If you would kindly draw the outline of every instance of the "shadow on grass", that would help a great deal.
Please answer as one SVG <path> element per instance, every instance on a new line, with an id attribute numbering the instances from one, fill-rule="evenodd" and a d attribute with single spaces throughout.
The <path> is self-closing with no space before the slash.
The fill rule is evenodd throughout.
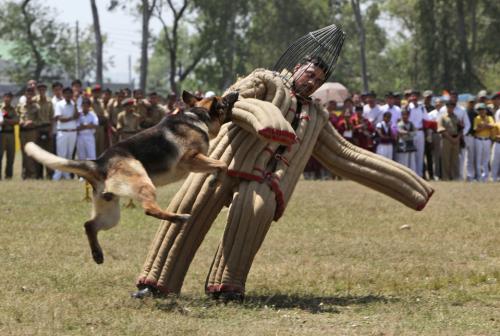
<path id="1" fill-rule="evenodd" d="M 351 296 L 305 296 L 297 294 L 288 295 L 278 294 L 279 295 L 263 296 L 247 296 L 245 300 L 244 306 L 251 308 L 259 307 L 263 308 L 280 309 L 301 309 L 313 313 L 339 313 L 340 311 L 338 307 L 342 307 L 356 305 L 367 305 L 373 303 L 391 303 L 399 301 L 397 298 L 389 298 L 377 295 Z"/>
<path id="2" fill-rule="evenodd" d="M 340 307 L 344 307 L 356 305 L 368 305 L 374 303 L 394 303 L 400 300 L 394 297 L 389 298 L 377 295 L 351 296 L 311 296 L 296 294 L 289 295 L 283 294 L 270 295 L 272 296 L 258 295 L 250 295 L 246 297 L 243 303 L 217 301 L 207 297 L 203 298 L 197 298 L 185 296 L 177 297 L 173 297 L 157 300 L 156 304 L 156 308 L 160 310 L 180 313 L 185 314 L 189 311 L 189 307 L 204 307 L 202 308 L 216 307 L 222 305 L 239 306 L 244 309 L 271 309 L 275 310 L 284 309 L 300 309 L 314 314 L 319 313 L 340 313 Z"/>

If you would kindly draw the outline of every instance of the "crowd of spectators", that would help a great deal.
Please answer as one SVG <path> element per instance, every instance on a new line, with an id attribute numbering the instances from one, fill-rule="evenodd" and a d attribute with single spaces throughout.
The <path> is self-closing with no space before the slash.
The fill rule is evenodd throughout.
<path id="1" fill-rule="evenodd" d="M 74 80 L 68 88 L 58 82 L 51 84 L 51 96 L 47 95 L 48 89 L 46 84 L 30 80 L 23 94 L 15 105 L 13 93 L 3 93 L 0 117 L 0 178 L 12 179 L 15 156 L 15 128 L 19 126 L 19 138 L 22 154 L 22 179 L 48 179 L 57 180 L 74 178 L 70 174 L 46 169 L 24 153 L 24 145 L 29 142 L 34 142 L 44 149 L 61 157 L 88 160 L 95 159 L 110 146 L 156 124 L 165 116 L 181 112 L 185 108 L 174 92 L 163 98 L 156 92 L 149 92 L 146 98 L 142 90 L 123 89 L 113 92 L 98 85 L 84 89 L 80 80 Z M 197 91 L 195 95 L 203 97 L 202 91 Z M 204 95 L 214 95 L 211 91 Z M 2 170 L 2 161 L 6 162 Z"/>
<path id="2" fill-rule="evenodd" d="M 457 92 L 450 91 L 439 97 L 428 90 L 422 93 L 415 90 L 407 90 L 404 94 L 388 92 L 383 100 L 378 99 L 374 92 L 356 94 L 342 102 L 330 100 L 324 106 L 332 124 L 344 138 L 355 145 L 400 163 L 415 171 L 419 175 L 430 180 L 499 181 L 500 163 L 500 92 L 490 95 L 483 91 L 463 102 L 459 102 Z M 15 156 L 15 126 L 19 126 L 19 137 L 22 154 L 22 167 L 21 178 L 26 179 L 71 179 L 71 175 L 57 171 L 53 172 L 44 168 L 24 153 L 24 145 L 32 140 L 47 151 L 66 158 L 95 159 L 111 145 L 155 125 L 165 116 L 181 112 L 185 108 L 174 92 L 162 98 L 157 92 L 149 92 L 147 98 L 142 90 L 123 89 L 113 92 L 98 85 L 84 89 L 80 80 L 74 80 L 69 88 L 57 82 L 52 84 L 50 97 L 46 84 L 30 80 L 23 95 L 14 105 L 13 94 L 9 92 L 3 94 L 0 117 L 0 178 L 12 179 Z M 306 179 L 328 179 L 332 176 L 312 157 L 305 170 L 304 175 Z M 195 94 L 200 97 L 214 95 L 210 91 L 205 94 L 198 90 Z"/>
<path id="3" fill-rule="evenodd" d="M 436 180 L 499 181 L 500 159 L 500 92 L 490 95 L 484 90 L 462 102 L 458 101 L 458 93 L 453 90 L 437 97 L 430 89 L 422 93 L 415 90 L 407 90 L 404 94 L 389 92 L 385 95 L 384 100 L 378 100 L 375 92 L 367 92 L 363 94 L 356 94 L 342 102 L 328 101 L 324 107 L 329 114 L 331 123 L 346 140 L 358 146 L 400 163 L 415 171 L 418 175 L 429 180 Z M 332 176 L 327 172 L 312 158 L 307 167 L 304 175 L 306 179 L 328 179 Z"/>

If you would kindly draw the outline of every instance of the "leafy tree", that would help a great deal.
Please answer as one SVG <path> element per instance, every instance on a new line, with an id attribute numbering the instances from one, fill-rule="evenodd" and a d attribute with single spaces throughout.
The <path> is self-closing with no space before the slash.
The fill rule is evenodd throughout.
<path id="1" fill-rule="evenodd" d="M 55 9 L 41 5 L 39 1 L 25 0 L 20 4 L 15 1 L 7 1 L 0 5 L 0 36 L 13 42 L 11 53 L 16 62 L 15 66 L 8 70 L 10 78 L 17 83 L 24 83 L 29 79 L 42 80 L 54 80 L 67 79 L 75 73 L 75 61 L 76 56 L 75 33 L 67 24 L 56 21 L 57 13 Z M 90 28 L 83 31 L 80 37 L 82 80 L 89 80 L 95 72 L 95 42 L 92 37 L 93 32 Z"/>

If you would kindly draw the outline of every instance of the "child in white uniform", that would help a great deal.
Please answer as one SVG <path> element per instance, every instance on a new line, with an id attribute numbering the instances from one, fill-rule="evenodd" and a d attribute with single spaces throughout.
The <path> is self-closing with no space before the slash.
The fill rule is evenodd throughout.
<path id="1" fill-rule="evenodd" d="M 96 152 L 95 131 L 99 124 L 97 115 L 92 111 L 90 110 L 91 102 L 87 97 L 82 100 L 82 113 L 78 120 L 78 124 L 77 128 L 78 132 L 77 141 L 77 152 L 79 160 L 96 160 Z"/>

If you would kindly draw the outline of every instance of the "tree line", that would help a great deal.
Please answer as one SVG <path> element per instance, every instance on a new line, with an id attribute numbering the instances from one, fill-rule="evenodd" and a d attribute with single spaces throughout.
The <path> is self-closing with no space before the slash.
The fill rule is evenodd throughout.
<path id="1" fill-rule="evenodd" d="M 335 22 L 347 32 L 347 38 L 333 78 L 355 91 L 373 90 L 384 91 L 417 88 L 439 90 L 452 88 L 464 92 L 475 92 L 480 89 L 495 89 L 499 87 L 500 44 L 496 42 L 500 27 L 500 2 L 481 0 L 397 0 L 255 0 L 251 1 L 235 0 L 107 0 L 107 11 L 126 11 L 140 19 L 141 55 L 138 66 L 141 89 L 178 92 L 182 88 L 222 91 L 239 76 L 243 76 L 258 67 L 271 67 L 291 42 L 308 32 Z M 46 6 L 39 0 L 9 1 L 0 4 L 0 38 L 13 44 L 11 53 L 17 65 L 9 70 L 10 79 L 23 84 L 27 79 L 47 80 L 56 79 L 63 73 L 102 84 L 104 70 L 112 61 L 103 57 L 103 49 L 112 44 L 101 31 L 98 10 L 94 0 L 88 1 L 92 11 L 93 25 L 81 29 L 77 40 L 74 30 L 65 23 L 58 21 L 53 9 Z M 152 20 L 157 20 L 163 29 L 157 34 L 152 33 L 150 27 Z"/>

